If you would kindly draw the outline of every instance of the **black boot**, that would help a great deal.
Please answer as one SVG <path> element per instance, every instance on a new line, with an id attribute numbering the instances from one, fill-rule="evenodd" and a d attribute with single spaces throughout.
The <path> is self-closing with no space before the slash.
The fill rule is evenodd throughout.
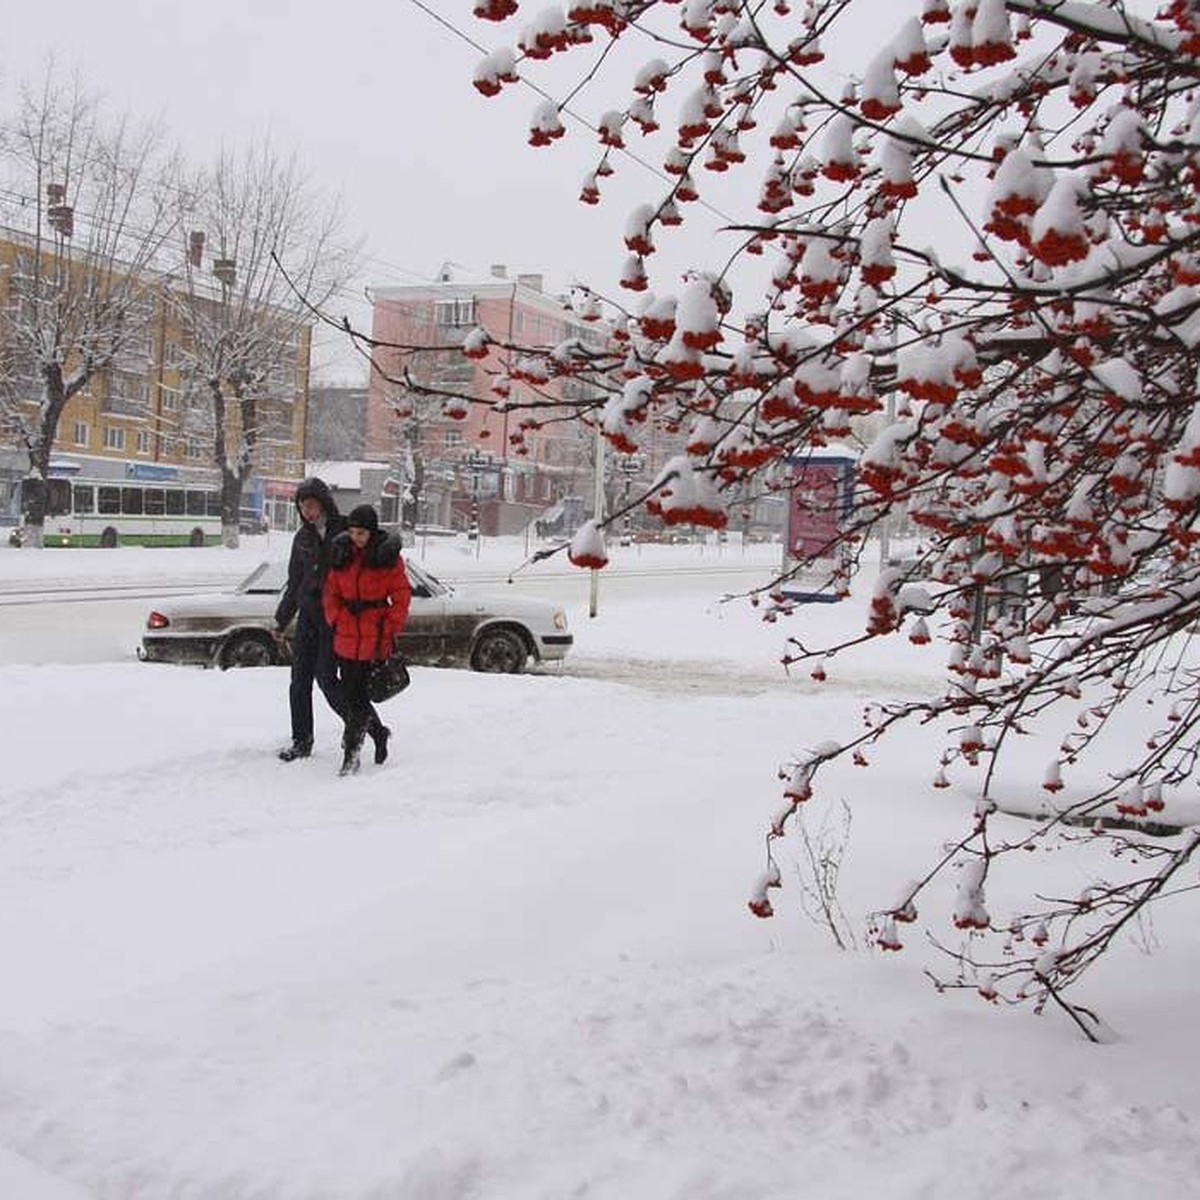
<path id="1" fill-rule="evenodd" d="M 278 758 L 282 761 L 287 762 L 309 757 L 312 751 L 312 741 L 295 740 L 278 751 Z"/>
<path id="2" fill-rule="evenodd" d="M 388 753 L 388 744 L 391 734 L 390 728 L 380 723 L 370 731 L 374 746 L 374 763 L 380 765 L 387 761 Z"/>
<path id="3" fill-rule="evenodd" d="M 362 741 L 361 732 L 356 739 L 350 740 L 343 739 L 344 753 L 343 760 L 338 775 L 343 776 L 357 774 L 360 768 L 360 753 Z"/>

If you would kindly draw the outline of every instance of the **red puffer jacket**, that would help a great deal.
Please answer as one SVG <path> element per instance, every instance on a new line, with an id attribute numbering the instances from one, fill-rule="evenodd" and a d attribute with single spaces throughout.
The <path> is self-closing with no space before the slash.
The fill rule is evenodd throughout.
<path id="1" fill-rule="evenodd" d="M 395 636 L 403 629 L 410 606 L 411 590 L 400 552 L 400 540 L 394 535 L 376 531 L 361 552 L 354 546 L 347 532 L 340 533 L 333 541 L 330 553 L 330 569 L 324 584 L 323 605 L 325 616 L 334 633 L 334 652 L 339 658 L 362 661 L 381 660 L 390 654 Z"/>

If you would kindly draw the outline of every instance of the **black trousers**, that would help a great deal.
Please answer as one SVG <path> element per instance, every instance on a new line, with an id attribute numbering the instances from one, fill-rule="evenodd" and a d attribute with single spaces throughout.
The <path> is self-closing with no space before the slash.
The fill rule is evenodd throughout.
<path id="1" fill-rule="evenodd" d="M 381 724 L 380 719 L 368 696 L 368 681 L 373 664 L 369 661 L 361 661 L 338 658 L 337 663 L 345 706 L 343 747 L 348 750 L 357 750 L 362 745 L 366 732 L 378 730 Z"/>
<path id="2" fill-rule="evenodd" d="M 314 728 L 313 705 L 313 686 L 316 681 L 332 710 L 344 721 L 346 717 L 346 706 L 342 686 L 338 679 L 332 631 L 323 620 L 315 621 L 301 612 L 298 618 L 292 649 L 293 655 L 289 693 L 293 742 L 312 743 Z"/>

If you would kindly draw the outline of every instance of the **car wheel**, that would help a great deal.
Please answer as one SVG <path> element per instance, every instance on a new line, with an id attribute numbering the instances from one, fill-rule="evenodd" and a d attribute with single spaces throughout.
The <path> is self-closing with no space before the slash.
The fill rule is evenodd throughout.
<path id="1" fill-rule="evenodd" d="M 489 629 L 478 636 L 471 654 L 470 665 L 476 671 L 492 673 L 519 673 L 523 668 L 529 654 L 521 635 L 511 629 Z"/>
<path id="2" fill-rule="evenodd" d="M 205 535 L 203 529 L 196 527 L 190 532 L 189 543 L 190 547 L 196 548 L 205 546 Z"/>
<path id="3" fill-rule="evenodd" d="M 227 639 L 221 651 L 220 662 L 222 669 L 272 666 L 276 661 L 275 649 L 268 635 L 255 632 L 239 632 Z"/>
<path id="4" fill-rule="evenodd" d="M 118 536 L 117 531 L 114 527 L 110 526 L 104 529 L 100 535 L 99 544 L 101 548 L 115 548 L 118 543 Z"/>

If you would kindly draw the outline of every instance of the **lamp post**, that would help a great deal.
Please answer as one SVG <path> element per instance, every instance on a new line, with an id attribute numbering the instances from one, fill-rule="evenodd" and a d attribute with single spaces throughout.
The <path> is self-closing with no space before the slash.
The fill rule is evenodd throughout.
<path id="1" fill-rule="evenodd" d="M 641 473 L 644 466 L 644 457 L 639 454 L 624 454 L 617 457 L 616 466 L 623 479 L 622 494 L 622 507 L 625 511 L 622 521 L 622 532 L 620 542 L 621 546 L 629 546 L 632 541 L 632 516 L 629 506 L 629 498 L 634 478 Z"/>
<path id="2" fill-rule="evenodd" d="M 482 476 L 489 459 L 477 449 L 473 449 L 466 460 L 471 473 L 471 501 L 470 520 L 468 528 L 468 540 L 474 541 L 477 559 L 480 554 L 482 540 L 479 524 L 480 497 Z"/>
<path id="3" fill-rule="evenodd" d="M 602 435 L 601 424 L 597 419 L 595 423 L 593 518 L 598 525 L 603 521 L 604 511 L 605 443 Z M 593 567 L 590 572 L 589 605 L 589 617 L 594 618 L 598 615 L 599 570 Z"/>

